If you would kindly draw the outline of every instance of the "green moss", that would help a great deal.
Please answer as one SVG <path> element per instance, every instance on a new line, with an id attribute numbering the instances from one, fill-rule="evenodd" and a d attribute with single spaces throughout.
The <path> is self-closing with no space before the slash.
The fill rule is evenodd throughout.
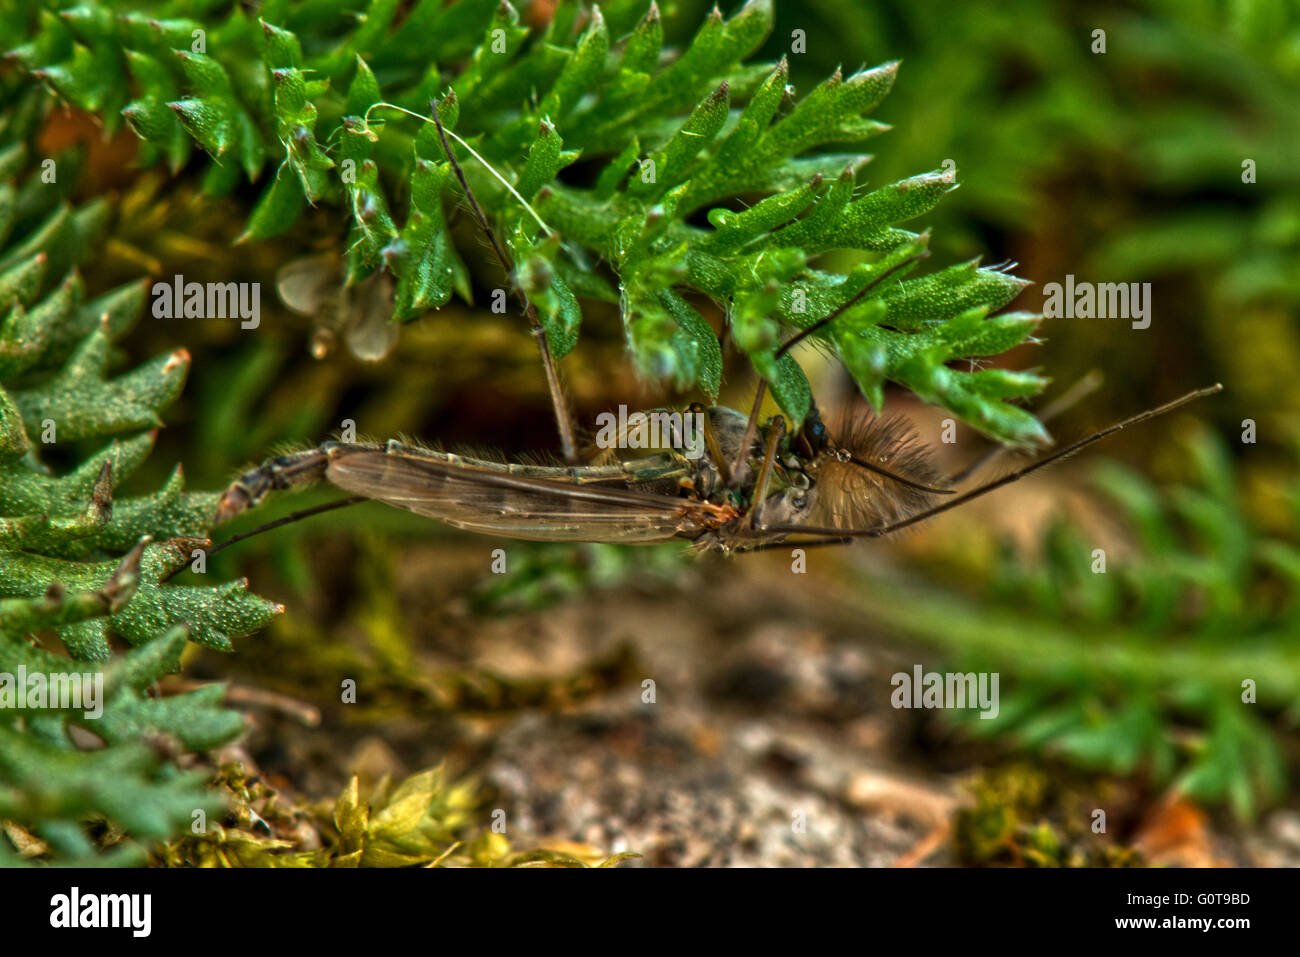
<path id="1" fill-rule="evenodd" d="M 245 179 L 263 184 L 241 240 L 250 243 L 283 234 L 311 206 L 333 208 L 348 286 L 379 272 L 393 276 L 392 317 L 407 322 L 471 292 L 464 245 L 449 229 L 460 189 L 428 117 L 435 99 L 477 196 L 512 252 L 517 277 L 538 309 L 553 353 L 560 358 L 574 348 L 584 316 L 583 300 L 617 301 L 634 366 L 647 378 L 717 395 L 722 367 L 718 336 L 699 310 L 710 299 L 724 310 L 731 333 L 796 426 L 809 411 L 810 388 L 796 362 L 774 360 L 784 327 L 807 327 L 848 301 L 874 278 L 927 248 L 930 236 L 902 226 L 928 213 L 957 184 L 952 170 L 927 172 L 859 193 L 863 142 L 889 128 L 869 117 L 895 84 L 897 63 L 831 76 L 801 97 L 792 90 L 787 62 L 748 62 L 772 29 L 772 0 L 749 0 L 727 18 L 715 9 L 681 51 L 663 51 L 659 10 L 646 2 L 585 9 L 571 0 L 558 4 L 545 30 L 529 29 L 509 2 L 428 0 L 409 6 L 374 0 L 360 16 L 344 17 L 330 3 L 267 3 L 252 20 L 240 5 L 212 5 L 199 21 L 176 17 L 183 9 L 167 2 L 124 15 L 92 2 L 57 15 L 6 12 L 22 40 L 10 54 L 55 97 L 96 114 L 111 128 L 123 118 L 145 143 L 142 159 L 178 168 L 195 145 L 212 157 L 206 187 L 224 195 Z M 952 360 L 988 358 L 1032 339 L 1039 317 L 1019 312 L 995 317 L 1027 284 L 1001 270 L 970 263 L 898 282 L 851 307 L 819 336 L 839 354 L 867 398 L 879 409 L 886 381 L 897 382 L 999 440 L 1023 445 L 1048 441 L 1042 426 L 1014 401 L 1039 392 L 1047 381 L 1034 374 L 950 367 Z M 830 271 L 819 257 L 834 250 L 850 251 L 848 272 Z M 581 159 L 583 173 L 559 175 Z"/>
<path id="2" fill-rule="evenodd" d="M 440 766 L 395 783 L 385 777 L 364 795 L 355 776 L 335 800 L 312 805 L 288 803 L 263 780 L 250 778 L 238 764 L 223 767 L 217 779 L 231 806 L 226 822 L 161 847 L 155 862 L 165 866 L 235 867 L 611 867 L 638 854 L 626 852 L 609 856 L 587 847 L 541 847 L 516 851 L 504 836 L 480 825 L 486 797 L 472 779 L 451 781 Z"/>
<path id="3" fill-rule="evenodd" d="M 6 181 L 0 183 L 0 580 L 0 672 L 8 676 L 78 674 L 103 685 L 100 716 L 54 699 L 24 698 L 24 706 L 0 708 L 0 813 L 10 840 L 0 840 L 0 861 L 29 860 L 70 864 L 141 861 L 148 844 L 187 828 L 194 812 L 217 813 L 221 806 L 200 774 L 182 773 L 174 760 L 180 753 L 214 748 L 243 732 L 242 715 L 222 707 L 222 686 L 158 698 L 148 692 L 159 679 L 178 670 L 187 640 L 230 651 L 233 640 L 266 625 L 280 608 L 248 592 L 246 582 L 176 587 L 163 580 L 203 544 L 215 497 L 187 491 L 178 469 L 160 490 L 126 498 L 115 493 L 147 456 L 164 409 L 182 389 L 190 358 L 182 351 L 162 355 L 131 370 L 116 369 L 114 345 L 138 318 L 145 299 L 138 281 L 90 299 L 75 267 L 92 255 L 105 227 L 104 203 L 76 208 L 58 196 L 61 188 L 22 174 L 35 164 L 28 159 L 39 113 L 29 108 L 41 95 L 31 89 L 6 89 L 0 127 L 0 151 L 7 159 Z M 75 177 L 76 163 L 58 159 L 59 183 Z M 131 649 L 115 654 L 112 642 L 122 638 Z"/>

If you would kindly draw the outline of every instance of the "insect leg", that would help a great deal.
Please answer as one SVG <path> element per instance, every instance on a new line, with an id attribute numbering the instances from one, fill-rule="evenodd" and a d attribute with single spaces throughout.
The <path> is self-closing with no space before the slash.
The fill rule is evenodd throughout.
<path id="1" fill-rule="evenodd" d="M 896 264 L 874 278 L 861 290 L 826 316 L 802 330 L 781 346 L 776 352 L 774 358 L 778 360 L 802 340 L 819 331 L 832 322 L 851 307 L 863 299 L 871 290 L 893 274 L 914 264 L 930 255 L 928 249 L 923 251 Z"/>
<path id="2" fill-rule="evenodd" d="M 850 545 L 855 539 L 847 537 L 828 537 L 810 539 L 806 541 L 782 542 L 768 543 L 736 549 L 745 553 L 781 549 L 801 548 L 802 549 L 825 546 Z"/>
<path id="3" fill-rule="evenodd" d="M 1058 398 L 1045 407 L 1037 416 L 1040 422 L 1045 424 L 1063 413 L 1100 387 L 1104 378 L 1098 370 L 1092 370 Z M 1006 450 L 1005 446 L 995 445 L 948 479 L 951 484 L 958 484 L 989 464 Z"/>
<path id="4" fill-rule="evenodd" d="M 758 528 L 758 518 L 763 506 L 775 457 L 780 440 L 784 437 L 786 429 L 784 418 L 779 415 L 774 417 L 769 424 L 769 429 L 764 458 L 758 475 L 751 507 L 750 528 Z"/>
<path id="5" fill-rule="evenodd" d="M 232 537 L 212 546 L 205 552 L 209 557 L 239 542 L 282 526 L 296 522 L 315 515 L 360 503 L 367 500 L 363 497 L 355 496 L 329 502 L 318 506 L 293 512 L 281 518 Z M 183 563 L 160 581 L 169 581 L 187 568 Z"/>
<path id="6" fill-rule="evenodd" d="M 874 288 L 891 275 L 929 256 L 926 250 L 891 267 L 873 279 L 861 290 L 826 316 L 796 334 L 779 347 L 774 354 L 774 360 L 778 361 L 800 342 L 829 324 L 862 299 Z M 731 470 L 731 478 L 727 486 L 734 489 L 739 486 L 747 476 L 747 463 L 749 450 L 755 437 L 761 405 L 767 386 L 766 380 L 760 378 L 759 386 L 736 461 Z"/>
<path id="7" fill-rule="evenodd" d="M 557 424 L 563 457 L 568 464 L 576 464 L 578 457 L 574 436 L 575 429 L 555 363 L 550 351 L 544 328 L 533 305 L 516 279 L 511 262 L 481 208 L 452 150 L 439 116 L 436 100 L 431 103 L 432 118 L 453 171 L 461 186 L 476 218 L 488 239 L 517 297 L 521 302 L 540 355 Z"/>
<path id="8" fill-rule="evenodd" d="M 749 451 L 753 444 L 757 431 L 757 425 L 762 403 L 767 389 L 767 384 L 765 379 L 760 378 L 756 394 L 734 465 L 731 468 L 731 477 L 727 484 L 730 489 L 738 488 L 747 476 Z"/>
<path id="9" fill-rule="evenodd" d="M 704 439 L 707 450 L 713 462 L 724 485 L 733 488 L 731 480 L 734 474 L 724 454 L 713 428 L 709 414 L 697 403 L 693 403 L 689 410 L 694 414 L 703 413 Z"/>

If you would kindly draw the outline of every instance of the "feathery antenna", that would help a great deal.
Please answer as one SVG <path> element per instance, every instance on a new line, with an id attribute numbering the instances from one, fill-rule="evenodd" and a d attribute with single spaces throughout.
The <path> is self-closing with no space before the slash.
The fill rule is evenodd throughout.
<path id="1" fill-rule="evenodd" d="M 1016 471 L 902 520 L 866 529 L 843 529 L 795 525 L 767 526 L 765 530 L 790 534 L 803 534 L 841 538 L 878 537 L 898 531 L 970 501 L 1021 479 L 1047 466 L 1073 455 L 1087 446 L 1125 428 L 1170 412 L 1194 400 L 1221 392 L 1222 384 L 1217 384 L 1193 391 L 1160 406 L 1145 411 L 1100 430 Z"/>

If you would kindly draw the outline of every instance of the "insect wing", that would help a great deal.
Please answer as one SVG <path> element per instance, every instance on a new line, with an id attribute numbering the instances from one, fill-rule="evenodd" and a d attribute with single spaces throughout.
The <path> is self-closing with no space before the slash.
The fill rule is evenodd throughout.
<path id="1" fill-rule="evenodd" d="M 351 309 L 346 336 L 347 346 L 357 358 L 369 362 L 381 361 L 393 349 L 398 339 L 398 327 L 390 322 L 393 311 L 393 283 L 386 273 L 376 272 L 373 276 L 359 284 L 353 291 Z"/>
<path id="2" fill-rule="evenodd" d="M 528 540 L 627 543 L 663 541 L 697 527 L 694 519 L 702 516 L 702 503 L 622 489 L 601 488 L 499 472 L 458 463 L 376 451 L 359 451 L 332 456 L 326 477 L 338 487 L 460 528 Z"/>
<path id="3" fill-rule="evenodd" d="M 276 286 L 279 297 L 285 306 L 297 313 L 309 316 L 318 315 L 336 304 L 341 282 L 336 258 L 331 254 L 298 258 L 288 263 L 279 270 L 276 277 Z"/>

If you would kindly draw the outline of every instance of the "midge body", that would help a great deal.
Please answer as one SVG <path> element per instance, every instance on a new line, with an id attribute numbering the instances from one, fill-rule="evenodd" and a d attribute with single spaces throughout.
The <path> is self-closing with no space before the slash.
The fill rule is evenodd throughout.
<path id="1" fill-rule="evenodd" d="M 689 412 L 704 419 L 704 452 L 684 435 L 651 454 L 629 457 L 620 450 L 604 450 L 585 465 L 546 465 L 506 462 L 392 442 L 376 444 L 328 442 L 315 449 L 273 458 L 235 480 L 222 497 L 216 521 L 223 522 L 262 500 L 267 493 L 322 479 L 360 498 L 377 500 L 466 530 L 518 539 L 638 544 L 685 538 L 704 551 L 743 551 L 783 542 L 796 526 L 844 525 L 901 520 L 925 508 L 944 490 L 932 487 L 939 477 L 909 433 L 889 420 L 869 420 L 842 446 L 833 444 L 815 411 L 800 432 L 787 435 L 783 417 L 776 416 L 750 434 L 746 414 L 721 406 L 694 406 Z M 854 464 L 854 459 L 876 465 L 878 473 Z M 738 483 L 736 462 L 746 477 Z"/>
<path id="2" fill-rule="evenodd" d="M 609 449 L 579 464 L 574 438 L 576 432 L 537 311 L 516 279 L 510 260 L 469 187 L 434 104 L 430 113 L 449 163 L 527 318 L 547 378 L 564 465 L 511 463 L 399 443 L 371 444 L 328 442 L 317 448 L 272 458 L 233 481 L 220 500 L 215 520 L 222 523 L 261 501 L 269 492 L 323 479 L 353 496 L 290 516 L 230 540 L 213 551 L 262 530 L 362 500 L 376 500 L 473 532 L 518 539 L 633 544 L 686 539 L 700 551 L 741 552 L 775 547 L 841 544 L 895 532 L 1013 482 L 1118 430 L 1169 411 L 1197 397 L 1220 391 L 1216 384 L 1113 425 L 1000 478 L 960 494 L 947 487 L 914 436 L 897 423 L 872 417 L 833 442 L 814 405 L 799 429 L 788 433 L 783 416 L 759 419 L 767 382 L 761 379 L 749 415 L 721 406 L 690 408 L 703 424 L 704 450 L 690 434 L 670 436 L 653 453 L 625 458 Z M 925 257 L 925 252 L 885 267 L 850 299 L 785 342 L 772 354 L 775 361 L 863 300 L 883 281 Z"/>
<path id="3" fill-rule="evenodd" d="M 895 532 L 1017 480 L 1127 426 L 1157 416 L 1221 388 L 1215 384 L 1111 426 L 998 479 L 958 495 L 944 486 L 924 447 L 896 420 L 869 418 L 852 428 L 841 443 L 832 441 L 815 408 L 801 429 L 790 435 L 778 414 L 759 427 L 755 418 L 729 408 L 692 406 L 691 411 L 703 415 L 706 451 L 695 458 L 683 438 L 652 454 L 625 459 L 610 449 L 583 466 L 512 463 L 392 442 L 374 444 L 328 442 L 317 448 L 270 459 L 232 482 L 221 498 L 216 519 L 222 523 L 258 503 L 272 490 L 286 489 L 322 479 L 355 496 L 322 508 L 374 499 L 470 531 L 525 540 L 643 544 L 686 538 L 700 551 L 742 552 L 778 546 L 844 544 L 861 537 L 878 537 Z"/>

